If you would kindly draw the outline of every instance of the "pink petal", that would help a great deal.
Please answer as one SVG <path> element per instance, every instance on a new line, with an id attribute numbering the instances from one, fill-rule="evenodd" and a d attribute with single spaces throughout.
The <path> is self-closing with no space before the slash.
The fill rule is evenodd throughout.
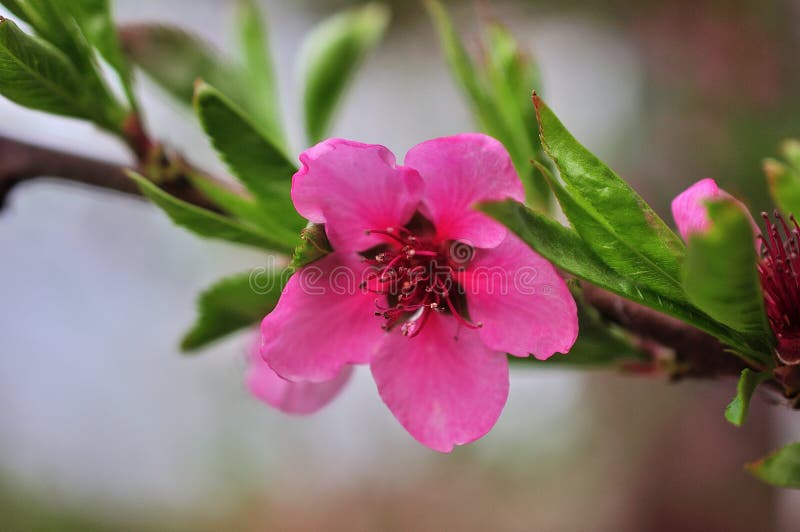
<path id="1" fill-rule="evenodd" d="M 729 197 L 729 195 L 721 190 L 713 179 L 707 178 L 699 181 L 674 198 L 671 205 L 674 220 L 682 237 L 686 240 L 691 232 L 703 232 L 708 229 L 709 223 L 705 202 L 716 198 Z"/>
<path id="2" fill-rule="evenodd" d="M 300 214 L 315 223 L 325 223 L 328 236 L 334 248 L 340 251 L 361 251 L 381 242 L 381 237 L 369 236 L 364 232 L 371 229 L 383 229 L 405 225 L 417 209 L 424 184 L 415 170 L 395 164 L 395 157 L 387 148 L 340 139 L 328 139 L 300 154 L 302 168 L 293 176 L 292 196 L 295 207 Z"/>
<path id="3" fill-rule="evenodd" d="M 468 311 L 472 320 L 482 324 L 478 334 L 488 348 L 524 357 L 533 354 L 536 358 L 544 360 L 556 353 L 567 353 L 575 342 L 578 332 L 577 308 L 574 300 L 564 281 L 549 262 L 540 256 L 512 233 L 498 247 L 487 250 L 478 249 L 475 256 L 461 280 L 467 299 Z"/>
<path id="4" fill-rule="evenodd" d="M 349 259 L 336 251 L 302 269 L 290 278 L 275 309 L 262 320 L 261 329 L 262 341 L 261 356 L 281 377 L 293 381 L 323 382 L 333 379 L 345 364 L 368 362 L 385 332 L 381 329 L 382 321 L 374 316 L 376 296 L 359 288 L 364 267 L 355 257 Z"/>
<path id="5" fill-rule="evenodd" d="M 705 202 L 716 199 L 734 199 L 748 216 L 755 234 L 761 234 L 758 226 L 751 216 L 746 206 L 718 186 L 713 179 L 707 178 L 699 181 L 685 190 L 673 199 L 671 207 L 674 220 L 683 239 L 687 240 L 690 234 L 696 232 L 705 232 L 709 227 L 709 220 Z"/>
<path id="6" fill-rule="evenodd" d="M 425 183 L 423 202 L 425 213 L 433 221 L 440 239 L 460 240 L 477 247 L 493 247 L 501 243 L 507 232 L 506 228 L 471 208 L 477 203 L 485 201 L 512 198 L 518 201 L 524 201 L 524 189 L 506 149 L 496 139 L 480 134 L 463 134 L 454 136 L 434 139 L 420 144 L 411 149 L 406 156 L 404 164 L 418 170 Z"/>
<path id="7" fill-rule="evenodd" d="M 314 413 L 332 401 L 340 392 L 352 375 L 352 366 L 345 366 L 332 380 L 318 383 L 304 382 L 295 383 L 284 379 L 277 375 L 261 357 L 257 345 L 250 353 L 246 383 L 251 393 L 265 403 L 287 414 L 304 415 Z"/>
<path id="8" fill-rule="evenodd" d="M 411 435 L 426 446 L 441 452 L 450 452 L 454 446 L 471 442 L 487 433 L 495 424 L 506 402 L 509 387 L 508 362 L 504 354 L 485 347 L 474 330 L 459 328 L 457 321 L 450 316 L 433 314 L 417 337 L 409 338 L 396 331 L 386 336 L 379 349 L 379 353 L 371 364 L 372 373 L 383 401 Z"/>

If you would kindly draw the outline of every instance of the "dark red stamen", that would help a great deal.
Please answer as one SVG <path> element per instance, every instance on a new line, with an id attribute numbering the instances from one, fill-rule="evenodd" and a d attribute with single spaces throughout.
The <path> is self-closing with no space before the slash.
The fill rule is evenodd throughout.
<path id="1" fill-rule="evenodd" d="M 452 260 L 447 245 L 424 233 L 416 235 L 406 227 L 369 230 L 368 234 L 383 235 L 387 243 L 363 254 L 366 262 L 375 268 L 361 286 L 368 291 L 385 296 L 385 303 L 381 299 L 375 299 L 378 310 L 374 313 L 385 320 L 383 327 L 388 330 L 400 324 L 402 333 L 411 338 L 420 333 L 432 313 L 451 314 L 462 325 L 469 328 L 480 328 L 481 324 L 472 323 L 466 315 L 465 299 L 456 280 L 457 271 L 463 267 L 463 261 Z"/>
<path id="2" fill-rule="evenodd" d="M 794 216 L 789 217 L 790 224 L 776 211 L 773 216 L 777 223 L 773 222 L 767 213 L 762 213 L 766 228 L 766 235 L 760 235 L 761 251 L 761 258 L 758 266 L 768 319 L 778 342 L 777 350 L 780 360 L 787 364 L 800 364 L 800 276 L 800 228 Z"/>

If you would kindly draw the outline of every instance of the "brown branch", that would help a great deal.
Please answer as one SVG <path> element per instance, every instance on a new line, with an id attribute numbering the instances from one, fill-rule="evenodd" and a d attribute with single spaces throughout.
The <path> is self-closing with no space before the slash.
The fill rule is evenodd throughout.
<path id="1" fill-rule="evenodd" d="M 0 136 L 0 209 L 11 190 L 18 184 L 42 177 L 54 178 L 115 191 L 129 195 L 142 197 L 138 187 L 124 172 L 126 166 L 36 145 Z M 192 204 L 218 212 L 218 207 L 211 202 L 193 186 L 189 179 L 184 176 L 179 176 L 160 185 L 169 193 Z"/>
<path id="2" fill-rule="evenodd" d="M 652 340 L 675 351 L 678 371 L 672 376 L 677 379 L 685 377 L 708 378 L 719 376 L 738 376 L 747 365 L 740 359 L 725 350 L 725 346 L 715 338 L 684 322 L 620 297 L 594 286 L 582 282 L 584 299 L 606 318 L 642 338 Z"/>

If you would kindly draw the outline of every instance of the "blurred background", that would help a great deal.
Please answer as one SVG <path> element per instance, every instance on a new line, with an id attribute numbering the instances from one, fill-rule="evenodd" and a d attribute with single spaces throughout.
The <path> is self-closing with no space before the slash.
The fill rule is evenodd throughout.
<path id="1" fill-rule="evenodd" d="M 743 471 L 741 465 L 800 435 L 798 416 L 758 400 L 744 429 L 728 426 L 721 415 L 736 386 L 734 381 L 668 383 L 662 379 L 522 368 L 514 370 L 508 404 L 496 428 L 480 441 L 444 456 L 415 443 L 382 405 L 368 371 L 361 371 L 339 399 L 313 418 L 288 418 L 250 399 L 242 385 L 249 335 L 238 335 L 193 358 L 179 355 L 177 341 L 193 319 L 195 294 L 220 276 L 264 265 L 267 257 L 228 245 L 203 241 L 175 227 L 153 206 L 126 197 L 40 179 L 16 188 L 0 220 L 0 530 L 698 530 L 792 530 L 800 520 L 800 496 L 763 486 Z M 800 1 L 496 1 L 448 3 L 467 42 L 476 42 L 479 18 L 493 16 L 505 22 L 541 63 L 547 100 L 577 137 L 627 178 L 669 220 L 669 199 L 698 178 L 713 177 L 758 211 L 769 207 L 759 160 L 775 153 L 782 137 L 800 135 Z M 398 155 L 424 139 L 475 129 L 466 106 L 448 71 L 422 3 L 397 0 L 387 39 L 361 71 L 339 115 L 335 135 L 388 145 Z M 305 33 L 319 20 L 349 4 L 345 1 L 261 1 L 269 18 L 286 122 L 297 153 L 302 147 L 295 54 Z M 124 147 L 84 124 L 27 110 L 1 100 L 0 134 L 127 163 Z M 209 0 L 115 0 L 118 20 L 176 23 L 202 35 L 224 50 L 233 44 L 231 2 Z M 223 173 L 191 113 L 141 78 L 145 113 L 153 134 L 182 150 L 201 166 Z"/>

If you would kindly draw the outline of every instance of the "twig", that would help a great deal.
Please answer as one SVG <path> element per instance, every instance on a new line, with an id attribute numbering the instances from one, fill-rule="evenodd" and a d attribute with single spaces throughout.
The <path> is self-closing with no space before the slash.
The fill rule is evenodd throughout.
<path id="1" fill-rule="evenodd" d="M 4 204 L 5 200 L 12 189 L 18 184 L 42 177 L 55 178 L 141 197 L 138 186 L 124 174 L 125 166 L 27 143 L 6 137 L 0 136 L 0 209 Z M 180 176 L 160 185 L 170 194 L 195 205 L 216 211 L 218 207 L 207 199 L 185 176 Z"/>
<path id="2" fill-rule="evenodd" d="M 730 353 L 726 352 L 725 346 L 713 337 L 686 323 L 615 295 L 597 287 L 583 283 L 583 294 L 586 301 L 597 309 L 606 318 L 640 337 L 651 340 L 674 350 L 678 370 L 672 377 L 678 379 L 686 377 L 701 378 L 711 378 L 719 376 L 738 376 L 746 366 L 742 360 Z"/>

